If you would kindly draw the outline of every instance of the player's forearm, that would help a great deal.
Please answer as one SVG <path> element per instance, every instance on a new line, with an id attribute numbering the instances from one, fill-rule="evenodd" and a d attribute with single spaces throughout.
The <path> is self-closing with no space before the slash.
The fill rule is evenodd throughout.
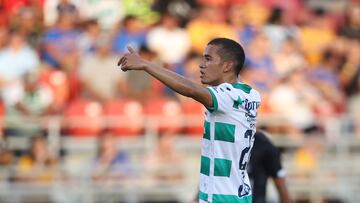
<path id="1" fill-rule="evenodd" d="M 189 97 L 195 98 L 196 92 L 198 90 L 203 88 L 201 85 L 197 84 L 186 78 L 176 73 L 169 70 L 156 65 L 152 63 L 146 63 L 144 70 L 154 77 L 161 81 L 163 83 L 170 88 L 182 95 Z"/>
<path id="2" fill-rule="evenodd" d="M 291 203 L 291 200 L 286 186 L 285 179 L 283 178 L 274 178 L 274 182 L 279 194 L 280 199 L 281 203 Z"/>

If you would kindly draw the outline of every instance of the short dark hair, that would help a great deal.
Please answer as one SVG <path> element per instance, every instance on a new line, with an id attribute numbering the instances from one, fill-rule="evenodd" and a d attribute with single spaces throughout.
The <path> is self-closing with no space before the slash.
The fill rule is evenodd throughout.
<path id="1" fill-rule="evenodd" d="M 222 61 L 233 61 L 235 64 L 235 72 L 237 76 L 240 72 L 244 64 L 245 58 L 245 54 L 243 48 L 240 44 L 233 40 L 225 38 L 215 38 L 208 43 L 208 45 L 220 45 L 221 47 L 222 48 L 218 50 L 218 53 Z"/>

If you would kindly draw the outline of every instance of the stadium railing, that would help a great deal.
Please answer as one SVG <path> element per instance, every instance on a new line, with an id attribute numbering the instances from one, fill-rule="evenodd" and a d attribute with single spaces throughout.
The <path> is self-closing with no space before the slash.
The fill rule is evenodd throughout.
<path id="1" fill-rule="evenodd" d="M 53 202 L 107 202 L 118 201 L 133 202 L 174 200 L 180 202 L 188 202 L 196 195 L 199 167 L 200 141 L 201 135 L 195 136 L 179 134 L 175 143 L 175 148 L 186 157 L 184 164 L 186 177 L 180 182 L 163 181 L 153 182 L 146 179 L 141 176 L 119 181 L 109 175 L 110 181 L 100 182 L 84 177 L 84 173 L 89 175 L 90 171 L 76 171 L 76 165 L 72 165 L 71 161 L 65 161 L 69 157 L 81 157 L 80 159 L 87 160 L 95 154 L 97 141 L 96 136 L 92 135 L 81 137 L 63 134 L 62 127 L 63 121 L 61 117 L 49 117 L 36 120 L 46 129 L 49 149 L 60 157 L 61 152 L 66 152 L 58 170 L 59 176 L 49 183 L 41 184 L 11 181 L 15 165 L 8 168 L 1 167 L 0 192 L 0 202 L 23 202 L 26 198 L 27 202 L 37 202 L 38 198 L 49 199 Z M 325 149 L 318 159 L 315 167 L 305 174 L 301 174 L 295 159 L 297 150 L 306 145 L 306 138 L 298 140 L 291 139 L 285 135 L 272 135 L 272 139 L 278 147 L 283 150 L 284 166 L 287 172 L 289 189 L 292 197 L 297 200 L 308 200 L 315 203 L 325 199 L 351 203 L 360 202 L 360 137 L 350 131 L 344 131 L 352 118 L 346 115 L 336 118 L 330 118 L 324 123 L 327 128 L 322 136 L 321 141 Z M 136 167 L 142 167 L 143 157 L 154 149 L 159 138 L 158 129 L 160 116 L 151 117 L 147 116 L 144 121 L 145 132 L 137 136 L 118 136 L 117 143 L 118 147 L 130 154 Z M 29 137 L 23 136 L 6 136 L 5 145 L 8 149 L 22 151 L 28 149 L 30 141 Z M 201 125 L 202 117 L 191 116 L 182 118 L 182 126 Z M 275 116 L 260 119 L 259 123 L 270 123 L 275 126 L 277 122 L 284 122 Z M 63 178 L 61 174 L 66 170 L 75 171 L 69 178 Z M 274 200 L 278 199 L 273 191 L 269 193 L 269 198 Z M 2 126 L 6 127 L 6 118 L 2 120 Z M 87 125 L 80 122 L 75 125 Z M 86 161 L 77 164 L 79 166 Z M 126 125 L 125 121 L 120 123 Z M 103 125 L 112 124 L 108 122 Z"/>

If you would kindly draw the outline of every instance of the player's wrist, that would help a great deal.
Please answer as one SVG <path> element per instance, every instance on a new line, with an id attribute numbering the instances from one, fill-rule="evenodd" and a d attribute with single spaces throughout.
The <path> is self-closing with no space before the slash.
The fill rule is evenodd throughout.
<path id="1" fill-rule="evenodd" d="M 148 71 L 151 67 L 151 63 L 149 61 L 143 60 L 143 62 L 141 66 L 141 69 L 145 71 Z"/>

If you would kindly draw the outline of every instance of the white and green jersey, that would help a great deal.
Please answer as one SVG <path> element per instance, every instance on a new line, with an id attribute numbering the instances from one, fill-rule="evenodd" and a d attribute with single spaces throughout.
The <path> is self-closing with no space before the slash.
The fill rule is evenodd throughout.
<path id="1" fill-rule="evenodd" d="M 224 83 L 214 87 L 207 87 L 212 96 L 213 107 L 206 112 L 206 116 L 204 124 L 204 133 L 202 141 L 201 158 L 199 202 L 226 203 L 252 203 L 250 180 L 246 171 L 247 163 L 250 157 L 250 152 L 253 145 L 256 128 L 256 121 L 257 111 L 261 101 L 259 93 L 246 84 L 240 83 L 234 84 Z"/>

